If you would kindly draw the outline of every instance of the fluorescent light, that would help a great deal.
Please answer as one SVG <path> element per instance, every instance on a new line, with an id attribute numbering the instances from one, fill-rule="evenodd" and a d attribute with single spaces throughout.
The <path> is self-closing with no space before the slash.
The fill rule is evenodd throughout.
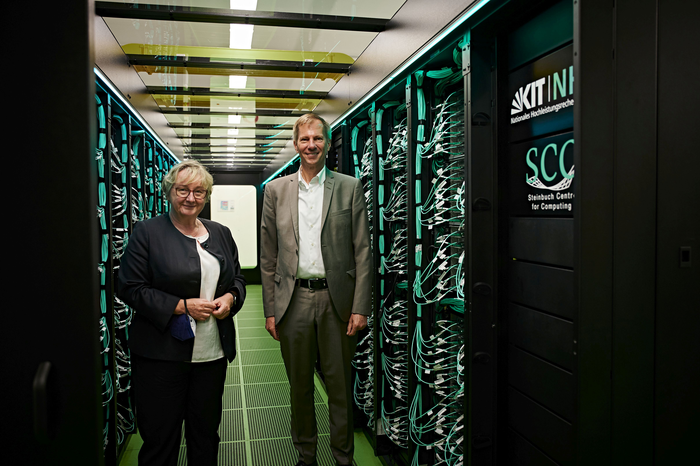
<path id="1" fill-rule="evenodd" d="M 241 123 L 241 115 L 229 115 L 228 118 L 228 123 L 237 125 Z"/>
<path id="2" fill-rule="evenodd" d="M 254 26 L 252 25 L 230 24 L 230 36 L 229 47 L 233 49 L 252 49 L 252 38 L 254 30 Z"/>
<path id="3" fill-rule="evenodd" d="M 403 73 L 413 64 L 427 53 L 447 36 L 460 26 L 475 13 L 491 0 L 481 0 L 475 4 L 466 12 L 460 17 L 452 23 L 437 36 L 412 56 L 405 62 L 384 79 L 381 83 L 371 90 L 338 118 L 334 122 L 331 126 L 332 130 L 336 127 L 348 116 L 353 113 L 380 91 L 384 90 L 395 78 Z"/>
<path id="4" fill-rule="evenodd" d="M 257 0 L 230 0 L 230 9 L 244 10 L 255 11 L 257 7 Z"/>
<path id="5" fill-rule="evenodd" d="M 247 76 L 236 76 L 233 75 L 229 76 L 229 88 L 236 89 L 245 89 L 247 84 Z"/>
<path id="6" fill-rule="evenodd" d="M 254 30 L 254 26 L 245 24 L 230 24 L 230 34 L 229 47 L 233 49 L 251 49 Z M 230 0 L 230 9 L 255 11 L 257 7 L 257 0 Z"/>
<path id="7" fill-rule="evenodd" d="M 172 158 L 178 162 L 182 161 L 173 153 L 149 124 L 145 121 L 141 115 L 123 95 L 120 90 L 116 88 L 110 80 L 96 67 L 94 67 L 94 72 L 104 85 L 108 87 L 112 92 L 113 96 L 124 106 L 129 109 L 135 118 L 140 122 L 143 127 L 149 131 L 151 137 L 157 140 L 161 146 Z"/>

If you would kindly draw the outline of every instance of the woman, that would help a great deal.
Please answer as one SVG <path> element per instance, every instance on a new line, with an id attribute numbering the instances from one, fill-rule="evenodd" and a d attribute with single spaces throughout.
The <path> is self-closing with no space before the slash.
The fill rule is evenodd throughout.
<path id="1" fill-rule="evenodd" d="M 162 190 L 170 205 L 169 213 L 136 224 L 121 262 L 118 278 L 118 296 L 134 310 L 134 317 L 128 331 L 132 362 L 132 377 L 138 426 L 143 442 L 139 455 L 139 465 L 176 465 L 178 457 L 182 425 L 184 419 L 188 462 L 190 466 L 217 464 L 219 437 L 217 432 L 222 415 L 222 398 L 227 365 L 235 356 L 235 333 L 233 317 L 245 300 L 245 281 L 241 273 L 236 245 L 228 228 L 213 221 L 197 218 L 212 193 L 213 178 L 199 162 L 187 161 L 173 167 L 163 179 Z"/>

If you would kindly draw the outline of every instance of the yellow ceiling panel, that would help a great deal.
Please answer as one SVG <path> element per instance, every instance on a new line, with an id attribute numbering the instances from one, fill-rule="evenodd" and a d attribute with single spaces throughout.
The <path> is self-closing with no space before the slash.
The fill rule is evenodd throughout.
<path id="1" fill-rule="evenodd" d="M 156 73 L 169 74 L 183 74 L 225 76 L 275 77 L 276 78 L 294 78 L 317 79 L 323 80 L 327 79 L 331 79 L 337 82 L 345 75 L 342 73 L 324 73 L 285 71 L 255 70 L 244 70 L 233 68 L 205 68 L 193 66 L 182 67 L 166 66 L 134 65 L 133 68 L 138 72 L 144 72 L 150 74 Z"/>
<path id="2" fill-rule="evenodd" d="M 187 58 L 204 57 L 217 61 L 243 61 L 270 60 L 304 62 L 313 62 L 353 64 L 354 60 L 349 56 L 342 53 L 281 50 L 251 49 L 235 49 L 220 47 L 180 46 L 156 44 L 132 44 L 125 44 L 122 48 L 127 55 L 145 55 L 149 56 L 158 55 Z"/>
<path id="3" fill-rule="evenodd" d="M 290 98 L 286 99 L 259 97 L 254 98 L 248 97 L 226 97 L 166 95 L 154 94 L 153 97 L 158 105 L 162 108 L 179 107 L 201 107 L 223 109 L 228 108 L 235 111 L 237 101 L 254 101 L 257 109 L 283 109 L 305 111 L 312 111 L 321 101 L 317 99 L 296 99 Z M 211 103 L 214 98 L 217 102 Z M 230 106 L 226 104 L 230 102 Z"/>

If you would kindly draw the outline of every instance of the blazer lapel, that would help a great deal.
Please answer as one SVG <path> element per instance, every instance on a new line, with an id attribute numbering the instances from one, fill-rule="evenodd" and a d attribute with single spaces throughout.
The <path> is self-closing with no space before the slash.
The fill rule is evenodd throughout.
<path id="1" fill-rule="evenodd" d="M 298 199 L 299 192 L 298 179 L 298 174 L 295 174 L 295 176 L 292 176 L 288 185 L 286 193 L 286 197 L 289 201 L 290 213 L 292 220 L 295 237 L 298 246 L 299 243 L 299 228 Z"/>
<path id="2" fill-rule="evenodd" d="M 321 229 L 323 229 L 326 220 L 334 190 L 334 184 L 335 182 L 333 172 L 324 167 L 324 170 L 326 170 L 326 178 L 324 184 L 323 206 L 322 215 L 322 220 Z"/>

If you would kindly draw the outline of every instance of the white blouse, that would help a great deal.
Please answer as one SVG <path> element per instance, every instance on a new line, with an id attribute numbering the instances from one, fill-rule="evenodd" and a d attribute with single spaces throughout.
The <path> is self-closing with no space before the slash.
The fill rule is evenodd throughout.
<path id="1" fill-rule="evenodd" d="M 206 362 L 216 360 L 224 357 L 224 353 L 220 341 L 216 317 L 211 316 L 202 322 L 196 321 L 194 348 L 192 356 L 192 362 Z M 201 266 L 201 275 L 200 298 L 213 301 L 220 273 L 220 265 L 218 259 L 203 249 L 201 243 L 205 242 L 209 237 L 208 232 L 201 236 L 197 237 L 187 236 L 197 240 L 197 250 L 200 258 Z"/>

